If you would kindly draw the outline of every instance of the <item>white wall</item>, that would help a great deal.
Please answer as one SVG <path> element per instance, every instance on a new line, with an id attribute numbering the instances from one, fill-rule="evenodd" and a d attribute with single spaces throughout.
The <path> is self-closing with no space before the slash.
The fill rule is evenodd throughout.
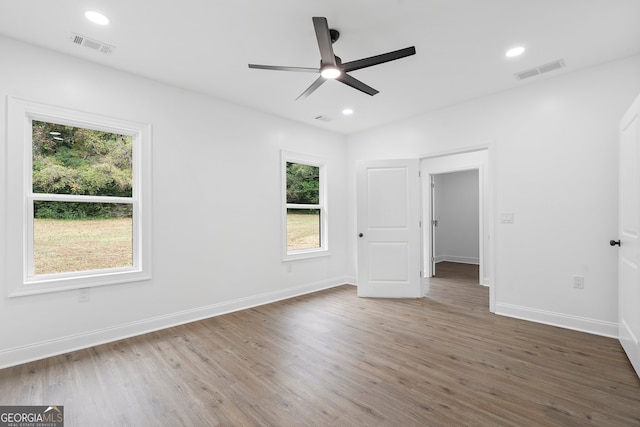
<path id="1" fill-rule="evenodd" d="M 79 303 L 78 290 L 26 297 L 6 298 L 6 253 L 16 242 L 5 241 L 5 227 L 0 228 L 0 241 L 6 244 L 0 252 L 0 367 L 109 340 L 350 281 L 347 250 L 345 137 L 285 120 L 187 91 L 0 37 L 2 64 L 0 68 L 0 153 L 4 153 L 6 144 L 16 144 L 20 141 L 6 141 L 6 96 L 11 95 L 43 103 L 151 124 L 153 152 L 153 279 L 149 281 L 92 288 L 89 303 Z M 331 257 L 293 262 L 291 272 L 281 260 L 280 153 L 281 149 L 321 157 L 327 160 Z M 4 225 L 12 206 L 5 206 L 6 175 L 2 181 L 0 224 Z M 9 222 L 6 227 L 20 226 Z"/>
<path id="2" fill-rule="evenodd" d="M 345 138 L 337 135 L 11 40 L 0 37 L 2 60 L 0 71 L 0 162 L 4 175 L 6 144 L 18 143 L 6 140 L 6 95 L 11 95 L 49 104 L 148 123 L 153 127 L 153 280 L 91 289 L 91 301 L 79 304 L 77 291 L 6 299 L 6 254 L 13 244 L 6 240 L 7 215 L 5 175 L 0 181 L 0 289 L 0 367 L 292 295 L 350 281 L 356 276 L 355 165 L 357 159 L 408 158 L 454 151 L 480 145 L 489 145 L 495 195 L 494 201 L 495 289 L 498 312 L 605 334 L 615 335 L 617 318 L 616 251 L 607 244 L 617 231 L 617 122 L 640 89 L 640 56 L 561 76 Z M 331 257 L 295 262 L 290 273 L 280 259 L 280 185 L 279 154 L 282 149 L 328 159 Z M 585 275 L 585 290 L 573 290 L 571 275 Z M 501 212 L 514 212 L 515 224 L 498 224 Z"/>
<path id="3" fill-rule="evenodd" d="M 445 261 L 479 264 L 479 178 L 477 170 L 466 171 L 438 174 L 434 175 L 435 191 L 435 218 L 438 222 L 435 231 L 435 249 L 434 254 L 436 262 Z"/>
<path id="4" fill-rule="evenodd" d="M 607 244 L 617 233 L 617 128 L 619 119 L 640 91 L 640 55 L 589 69 L 534 81 L 519 88 L 422 115 L 391 125 L 353 135 L 348 138 L 348 152 L 350 216 L 349 235 L 355 237 L 355 162 L 362 159 L 412 158 L 488 145 L 494 194 L 495 293 L 496 312 L 612 336 L 617 334 L 617 252 Z M 585 289 L 577 290 L 572 287 L 572 275 L 585 276 Z M 515 213 L 514 224 L 499 224 L 500 213 Z M 356 243 L 353 237 L 350 242 L 352 259 L 356 256 Z"/>

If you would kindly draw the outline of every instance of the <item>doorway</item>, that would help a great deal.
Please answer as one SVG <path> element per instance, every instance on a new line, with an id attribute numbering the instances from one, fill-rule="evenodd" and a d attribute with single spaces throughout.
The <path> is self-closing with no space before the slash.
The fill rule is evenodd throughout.
<path id="1" fill-rule="evenodd" d="M 453 261 L 477 262 L 479 267 L 478 284 L 489 287 L 489 310 L 495 313 L 495 290 L 493 284 L 493 247 L 491 237 L 493 231 L 492 216 L 493 196 L 489 166 L 489 152 L 487 148 L 477 150 L 423 158 L 420 165 L 423 193 L 423 223 L 429 226 L 423 227 L 423 267 L 425 274 L 423 285 L 424 296 L 429 292 L 430 280 L 434 275 L 436 261 Z M 444 226 L 444 217 L 438 217 L 434 210 L 435 206 L 432 182 L 445 174 L 449 176 L 463 177 L 454 173 L 468 172 L 477 176 L 475 195 L 476 208 L 477 238 L 475 245 L 477 252 L 458 252 L 458 249 L 453 249 L 451 254 L 440 253 L 436 247 L 438 240 L 436 228 Z M 446 220 L 450 221 L 453 214 L 449 212 Z"/>
<path id="2" fill-rule="evenodd" d="M 452 172 L 431 175 L 432 207 L 432 243 L 432 276 L 442 277 L 448 275 L 463 274 L 468 280 L 475 276 L 476 283 L 481 283 L 479 275 L 480 229 L 479 220 L 480 216 L 479 207 L 480 190 L 479 183 L 479 169 L 472 169 L 464 171 Z"/>

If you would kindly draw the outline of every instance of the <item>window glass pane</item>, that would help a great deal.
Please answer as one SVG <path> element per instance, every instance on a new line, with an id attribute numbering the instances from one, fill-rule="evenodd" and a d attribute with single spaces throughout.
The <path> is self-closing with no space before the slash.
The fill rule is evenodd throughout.
<path id="1" fill-rule="evenodd" d="M 296 163 L 287 162 L 286 167 L 287 186 L 286 191 L 287 203 L 302 204 L 319 204 L 319 198 L 320 172 L 320 167 Z"/>
<path id="2" fill-rule="evenodd" d="M 38 121 L 33 120 L 32 125 L 33 179 L 33 193 L 90 195 L 132 197 L 132 136 L 123 135 Z"/>
<path id="3" fill-rule="evenodd" d="M 53 202 L 35 201 L 34 206 L 35 213 L 34 224 L 34 271 L 35 275 L 133 266 L 133 214 L 132 205 L 128 204 Z"/>
<path id="4" fill-rule="evenodd" d="M 306 249 L 313 249 L 321 247 L 320 234 L 320 209 L 287 209 L 287 251 Z"/>

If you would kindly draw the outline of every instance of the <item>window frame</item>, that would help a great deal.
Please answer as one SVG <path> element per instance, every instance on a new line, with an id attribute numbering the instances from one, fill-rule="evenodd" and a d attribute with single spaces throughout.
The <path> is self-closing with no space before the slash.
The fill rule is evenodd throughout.
<path id="1" fill-rule="evenodd" d="M 64 108 L 9 96 L 8 100 L 7 147 L 7 156 L 4 163 L 7 167 L 7 216 L 6 244 L 9 297 L 38 294 L 145 280 L 151 279 L 151 125 Z M 72 272 L 34 275 L 34 201 L 118 203 L 131 204 L 133 209 L 132 266 Z M 132 197 L 95 196 L 64 194 L 33 193 L 33 169 L 32 124 L 33 120 L 41 121 L 132 136 Z"/>
<path id="2" fill-rule="evenodd" d="M 326 161 L 318 157 L 285 151 L 281 151 L 281 176 L 282 220 L 282 257 L 283 261 L 291 261 L 295 260 L 321 257 L 330 255 L 329 249 L 327 195 Z M 320 213 L 320 247 L 294 250 L 288 250 L 287 217 L 287 210 L 290 209 L 318 209 Z M 287 203 L 287 174 L 286 176 L 287 163 L 295 163 L 302 164 L 319 168 L 319 199 L 318 204 L 295 204 Z"/>

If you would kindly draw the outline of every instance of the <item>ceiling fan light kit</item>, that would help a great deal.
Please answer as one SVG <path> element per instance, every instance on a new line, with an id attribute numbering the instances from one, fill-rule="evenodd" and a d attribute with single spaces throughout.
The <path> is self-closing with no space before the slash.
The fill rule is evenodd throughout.
<path id="1" fill-rule="evenodd" d="M 312 19 L 321 57 L 320 68 L 300 67 L 276 66 L 253 64 L 248 64 L 249 68 L 281 71 L 308 72 L 319 73 L 320 75 L 296 100 L 303 99 L 310 95 L 328 79 L 334 79 L 355 89 L 372 96 L 380 92 L 348 74 L 348 72 L 376 65 L 414 55 L 416 51 L 414 46 L 370 57 L 344 63 L 334 53 L 332 45 L 341 36 L 337 30 L 329 29 L 327 20 L 323 17 L 313 17 Z"/>
<path id="2" fill-rule="evenodd" d="M 320 73 L 323 78 L 328 79 L 335 79 L 341 75 L 341 70 L 336 67 L 329 66 L 323 68 Z"/>

